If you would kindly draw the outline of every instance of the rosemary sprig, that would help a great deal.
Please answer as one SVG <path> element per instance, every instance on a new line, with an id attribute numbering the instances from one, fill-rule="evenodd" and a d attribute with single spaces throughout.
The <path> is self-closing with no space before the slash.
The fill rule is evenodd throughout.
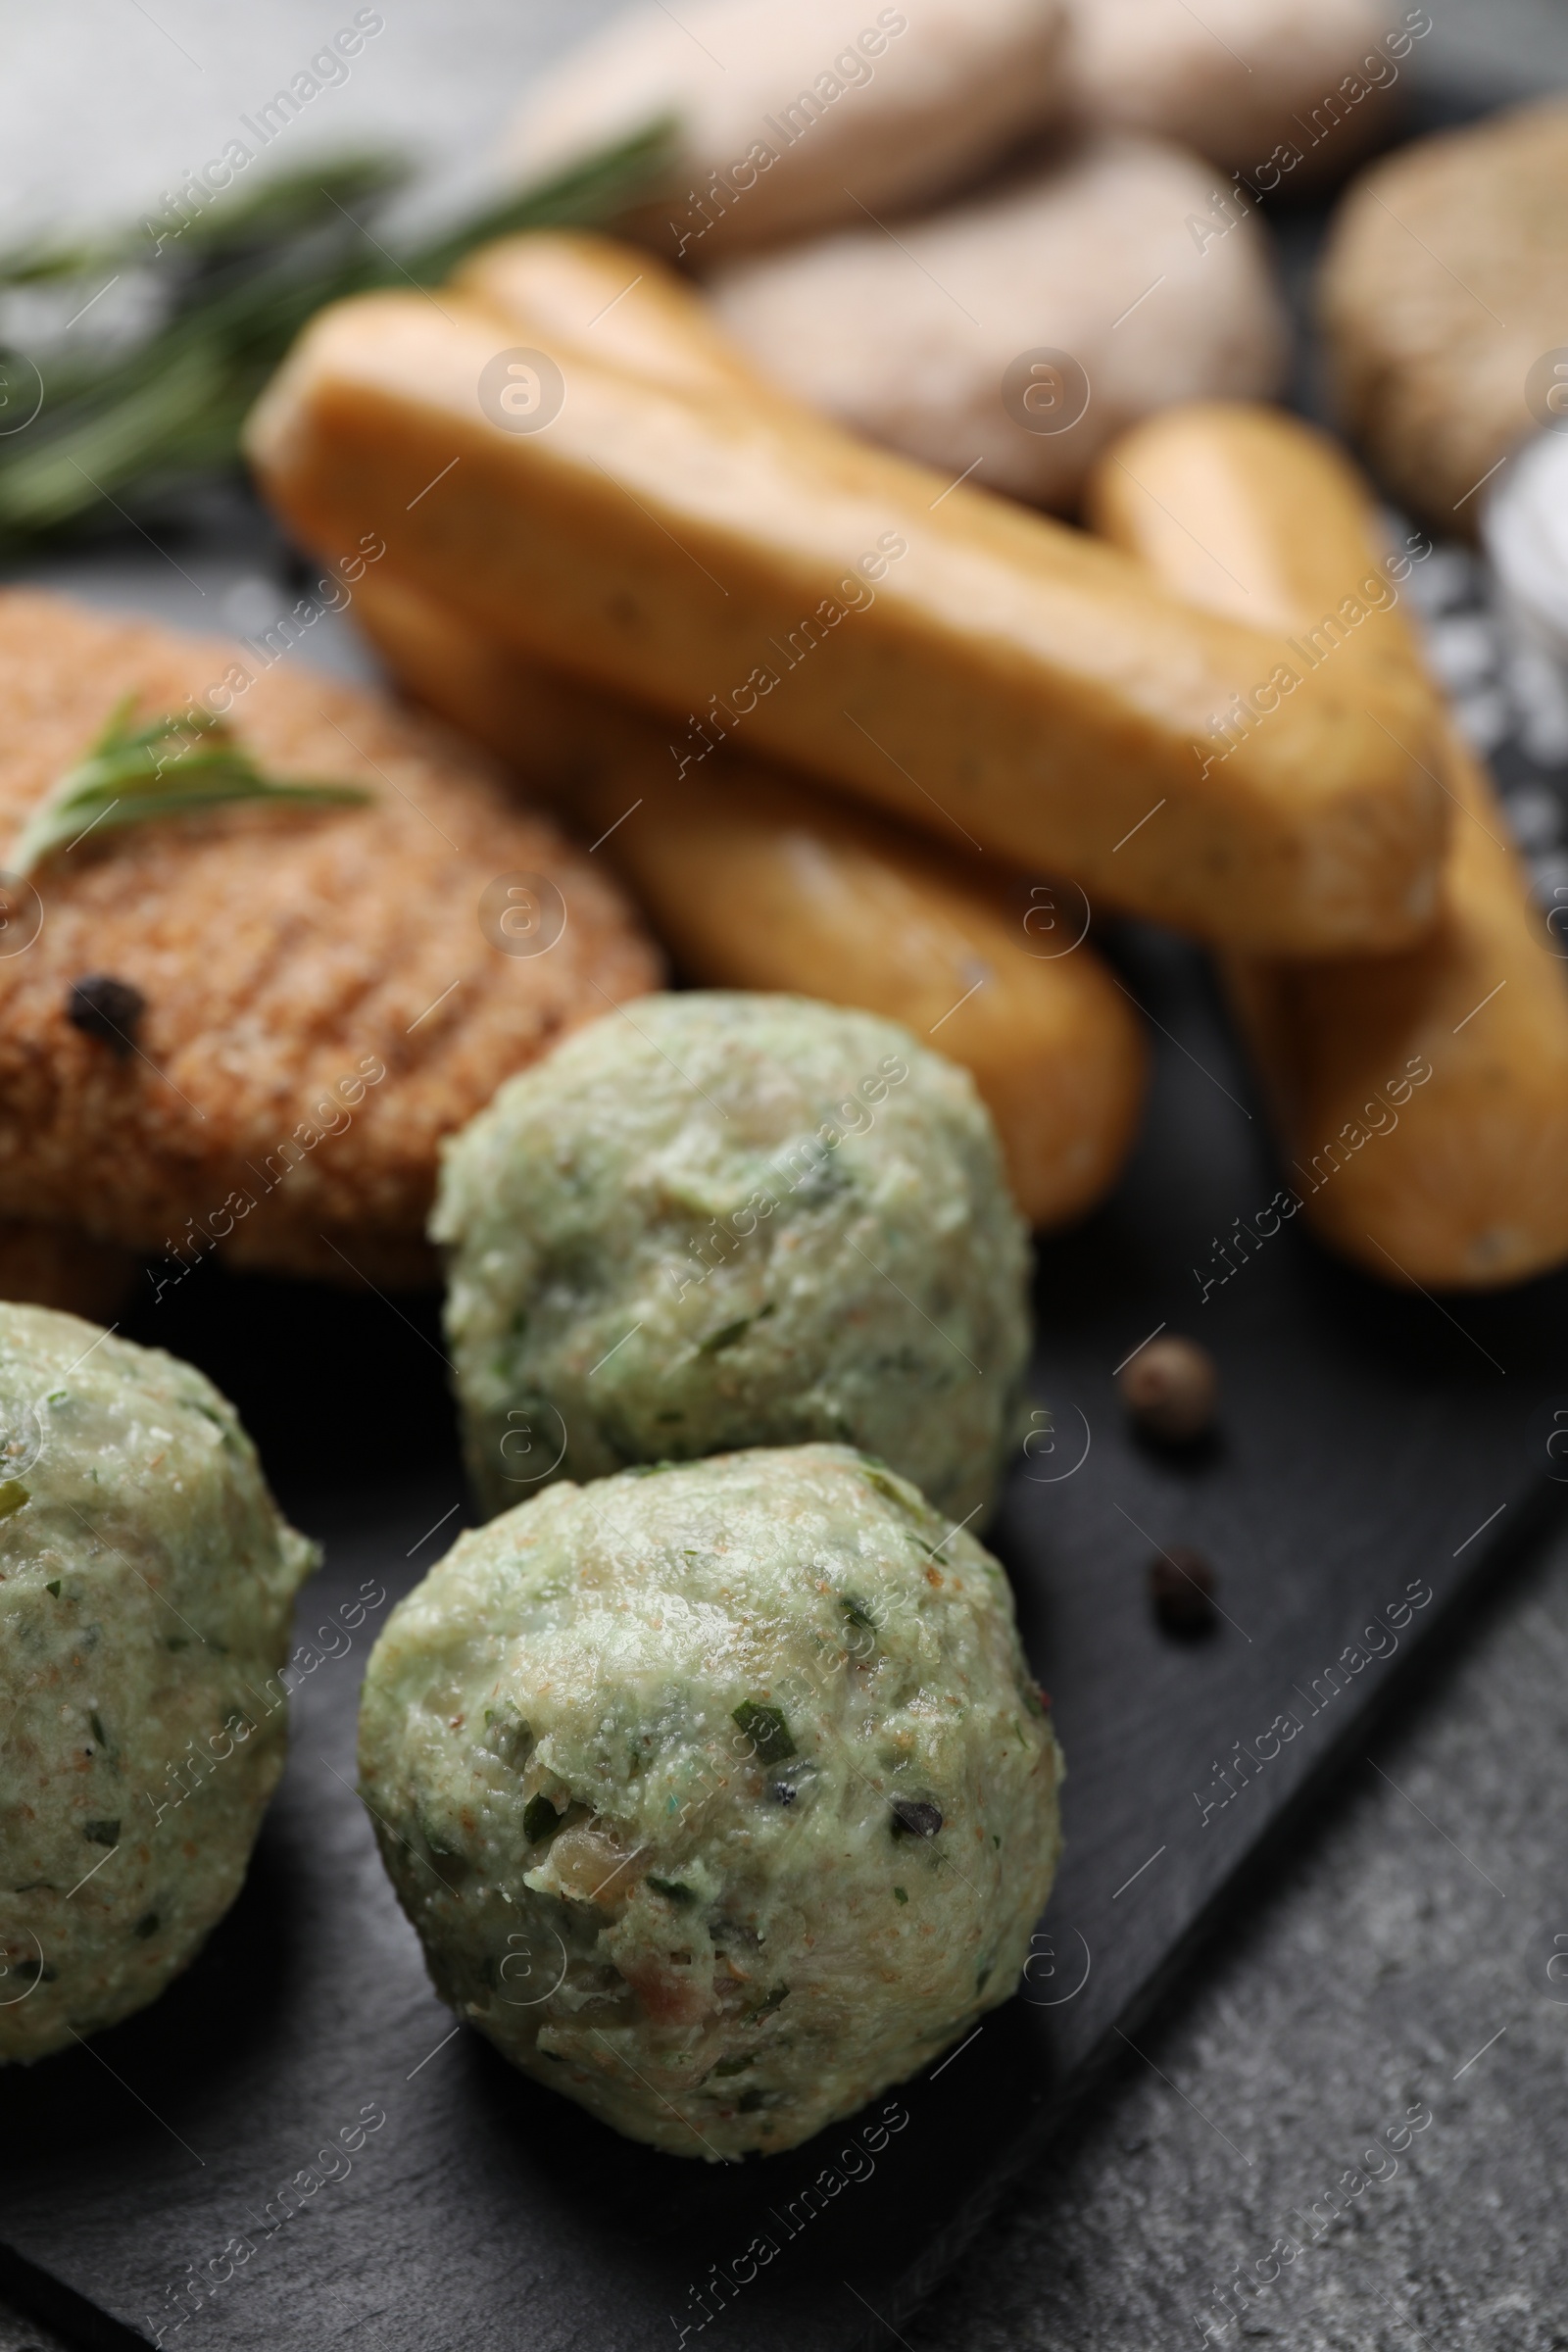
<path id="1" fill-rule="evenodd" d="M 382 215 L 410 178 L 406 164 L 385 155 L 348 158 L 225 194 L 182 228 L 170 225 L 157 244 L 144 228 L 71 249 L 30 247 L 0 257 L 0 296 L 23 297 L 33 310 L 58 295 L 61 319 L 119 276 L 151 316 L 135 334 L 85 341 L 80 330 L 33 341 L 16 376 L 43 384 L 42 409 L 26 428 L 0 437 L 0 552 L 9 554 L 86 527 L 150 518 L 203 483 L 238 472 L 238 431 L 254 400 L 308 318 L 326 303 L 378 286 L 436 283 L 472 246 L 528 228 L 598 225 L 614 220 L 662 181 L 673 149 L 673 124 L 662 122 L 420 243 L 401 246 Z"/>
<path id="2" fill-rule="evenodd" d="M 337 783 L 276 782 L 266 776 L 249 754 L 235 744 L 224 721 L 203 710 L 167 714 L 137 728 L 128 723 L 137 697 L 129 693 L 117 706 L 83 760 L 62 776 L 28 819 L 7 860 L 10 873 L 23 876 L 88 836 L 233 802 L 339 805 L 362 803 L 370 796 L 361 788 Z"/>

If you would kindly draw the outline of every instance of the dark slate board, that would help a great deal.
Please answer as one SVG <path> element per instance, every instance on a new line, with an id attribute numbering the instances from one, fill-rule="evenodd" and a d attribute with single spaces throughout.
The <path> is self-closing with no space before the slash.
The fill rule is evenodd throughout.
<path id="1" fill-rule="evenodd" d="M 332 1647 L 366 1582 L 388 1594 L 298 1690 L 291 1761 L 242 1896 L 195 1968 L 149 2012 L 69 2055 L 0 2078 L 0 2286 L 93 2352 L 161 2340 L 185 2352 L 288 2352 L 337 2342 L 407 2352 L 636 2352 L 660 2345 L 814 2352 L 882 2345 L 960 2248 L 1001 2187 L 1126 2043 L 1214 1922 L 1245 1862 L 1288 1838 L 1343 1755 L 1365 1752 L 1372 1719 L 1458 1595 L 1526 1544 L 1568 1494 L 1547 1444 L 1568 1421 L 1568 1274 L 1491 1300 L 1393 1296 L 1335 1264 L 1290 1222 L 1200 1300 L 1219 1241 L 1265 1209 L 1280 1186 L 1260 1111 L 1199 955 L 1154 933 L 1127 929 L 1103 943 L 1158 1027 L 1151 1116 L 1127 1180 L 1088 1226 L 1040 1250 L 1035 1397 L 1056 1431 L 1017 1465 L 991 1539 L 1012 1572 L 1026 1639 L 1067 1752 L 1066 1855 L 1022 1993 L 933 2071 L 795 2154 L 724 2170 L 649 2155 L 515 2075 L 435 2001 L 352 1791 L 355 1701 L 366 1655 L 391 1602 L 429 1566 L 466 1515 L 434 1300 L 390 1303 L 201 1271 L 126 1327 L 202 1364 L 237 1402 L 295 1522 L 327 1540 L 327 1563 L 300 1607 L 299 1638 Z M 289 560 L 255 509 L 223 499 L 163 564 L 132 543 L 31 570 L 46 584 L 190 627 L 249 628 Z M 1218 1356 L 1226 1391 L 1221 1441 L 1184 1461 L 1132 1441 L 1115 1402 L 1112 1370 L 1160 1324 L 1200 1338 Z M 1226 1622 L 1201 1643 L 1175 1642 L 1152 1624 L 1143 1580 L 1156 1544 L 1195 1544 L 1218 1564 Z M 341 2177 L 270 2230 L 268 2200 L 368 2109 L 385 2116 Z M 1298 318 L 1323 216 L 1303 207 L 1275 222 Z M 312 653 L 352 673 L 367 667 L 347 629 L 324 622 Z M 1315 354 L 1303 330 L 1294 396 L 1316 411 Z M 1553 785 L 1508 745 L 1495 763 L 1506 782 Z M 229 2240 L 248 2234 L 256 2252 L 221 2285 Z M 1437 100 L 1433 122 L 1473 113 L 1474 99 Z M 1433 1598 L 1392 1625 L 1413 1585 Z"/>
<path id="2" fill-rule="evenodd" d="M 795 2154 L 722 2169 L 647 2154 L 517 2077 L 435 2001 L 351 1789 L 356 1690 L 370 1638 L 462 1521 L 463 1498 L 434 1301 L 392 1305 L 201 1271 L 127 1327 L 202 1362 L 240 1404 L 290 1512 L 328 1543 L 327 1566 L 301 1608 L 308 1640 L 368 1583 L 390 1596 L 300 1687 L 290 1766 L 242 1898 L 196 1968 L 151 2011 L 79 2049 L 0 2082 L 0 2204 L 16 2288 L 93 2343 L 123 2344 L 88 2308 L 189 2352 L 365 2342 L 383 2352 L 621 2352 L 683 2341 L 791 2352 L 881 2342 L 1106 2051 L 1117 2051 L 1235 1871 L 1360 1725 L 1447 1602 L 1554 1497 L 1546 1449 L 1568 1279 L 1487 1301 L 1392 1297 L 1332 1264 L 1290 1223 L 1201 1305 L 1196 1274 L 1238 1215 L 1250 1224 L 1278 1187 L 1259 1115 L 1198 956 L 1147 932 L 1114 942 L 1127 981 L 1162 1026 L 1152 1108 L 1136 1163 L 1113 1202 L 1083 1231 L 1041 1251 L 1036 1394 L 1058 1436 L 1017 1465 L 996 1532 L 1069 1760 L 1066 1859 L 1024 1992 L 929 2075 Z M 1200 1459 L 1161 1458 L 1129 1439 L 1114 1400 L 1111 1370 L 1160 1322 L 1203 1338 L 1224 1375 L 1224 1437 Z M 1154 1545 L 1181 1542 L 1212 1555 L 1228 1619 L 1207 1642 L 1173 1642 L 1151 1620 L 1143 1577 Z M 367 2111 L 384 2117 L 341 2177 L 278 2224 L 273 2193 Z M 1382 1648 L 1331 1694 L 1325 1672 L 1352 1642 Z M 257 2248 L 232 2278 L 217 2283 L 235 2236 Z M 1411 1584 L 1433 1598 L 1397 1622 Z M 181 2301 L 193 2275 L 215 2291 Z"/>

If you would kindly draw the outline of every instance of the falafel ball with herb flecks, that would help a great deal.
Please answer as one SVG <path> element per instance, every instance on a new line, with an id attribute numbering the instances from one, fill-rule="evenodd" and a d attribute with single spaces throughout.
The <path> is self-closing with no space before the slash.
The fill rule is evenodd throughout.
<path id="1" fill-rule="evenodd" d="M 265 1808 L 283 1766 L 287 1710 L 279 1686 L 293 1596 L 315 1560 L 315 1549 L 281 1519 L 234 1409 L 198 1371 L 171 1356 L 113 1337 L 71 1314 L 0 1303 L 0 2062 L 34 2060 L 142 2009 L 192 1961 L 240 1889 Z"/>
<path id="2" fill-rule="evenodd" d="M 711 2160 L 789 2148 L 930 2061 L 1016 1987 L 1058 1858 L 1059 1751 L 1018 1642 L 1009 1588 L 997 1560 L 884 1467 L 838 1446 L 811 1445 L 628 1471 L 589 1486 L 559 1485 L 461 1540 L 390 1619 L 368 1667 L 361 1720 L 361 1783 L 385 1862 L 442 1997 L 522 2069 L 628 2134 L 673 2153 Z"/>
<path id="3" fill-rule="evenodd" d="M 646 998 L 590 1025 L 513 1081 L 447 1146 L 432 1236 L 449 1249 L 448 1325 L 472 1480 L 488 1510 L 521 1501 L 551 1476 L 595 1480 L 631 1463 L 692 1458 L 757 1445 L 842 1442 L 884 1458 L 957 1522 L 989 1505 L 1012 1431 L 1028 1346 L 1027 1233 L 1009 1194 L 994 1128 L 967 1073 L 875 1015 L 783 995 L 697 992 Z"/>

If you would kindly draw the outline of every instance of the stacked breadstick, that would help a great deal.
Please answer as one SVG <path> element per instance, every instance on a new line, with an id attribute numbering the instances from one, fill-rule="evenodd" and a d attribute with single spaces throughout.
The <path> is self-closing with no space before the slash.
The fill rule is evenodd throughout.
<path id="1" fill-rule="evenodd" d="M 894 1013 L 973 1070 L 1004 1133 L 1020 1200 L 1041 1225 L 1081 1211 L 1113 1178 L 1137 1121 L 1144 1053 L 1131 1009 L 1081 932 L 1076 910 L 1128 911 L 1181 927 L 1218 951 L 1276 1101 L 1308 1214 L 1329 1239 L 1392 1281 L 1489 1284 L 1517 1278 L 1568 1253 L 1568 1211 L 1548 1178 L 1568 1109 L 1568 999 L 1562 967 L 1540 945 L 1485 782 L 1465 760 L 1405 631 L 1357 484 L 1327 447 L 1286 419 L 1240 408 L 1178 412 L 1143 427 L 1102 463 L 1095 539 L 868 447 L 793 404 L 728 348 L 695 296 L 642 254 L 589 238 L 536 237 L 490 248 L 439 296 L 369 295 L 313 321 L 253 418 L 249 446 L 266 490 L 296 534 L 324 553 L 375 529 L 388 550 L 361 609 L 404 682 L 577 806 L 580 828 L 622 866 L 684 970 L 707 983 L 794 988 Z"/>

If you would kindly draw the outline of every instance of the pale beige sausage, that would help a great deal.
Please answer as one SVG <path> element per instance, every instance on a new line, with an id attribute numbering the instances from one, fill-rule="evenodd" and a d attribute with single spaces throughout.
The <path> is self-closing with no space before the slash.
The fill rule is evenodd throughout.
<path id="1" fill-rule="evenodd" d="M 405 688 L 543 784 L 620 871 L 686 976 L 709 986 L 796 992 L 889 1014 L 970 1071 L 997 1123 L 1018 1204 L 1036 1228 L 1059 1225 L 1091 1207 L 1118 1176 L 1142 1110 L 1148 1055 L 1134 1009 L 1091 946 L 1080 943 L 1072 894 L 988 881 L 972 852 L 946 858 L 891 823 L 840 808 L 780 773 L 722 755 L 677 781 L 656 724 L 526 663 L 416 592 L 368 573 L 356 604 L 360 619 Z"/>
<path id="2" fill-rule="evenodd" d="M 329 554 L 370 526 L 386 541 L 386 575 L 419 588 L 524 655 L 664 712 L 673 764 L 698 762 L 715 744 L 782 760 L 897 811 L 946 840 L 971 835 L 991 854 L 1078 881 L 1096 906 L 1146 913 L 1232 945 L 1331 954 L 1405 943 L 1432 919 L 1447 805 L 1431 779 L 1430 704 L 1416 682 L 1396 669 L 1347 691 L 1337 670 L 1300 678 L 1278 633 L 1193 612 L 1116 550 L 861 444 L 769 393 L 654 383 L 559 335 L 562 405 L 544 430 L 510 430 L 496 398 L 520 333 L 519 319 L 452 290 L 440 298 L 378 294 L 332 307 L 310 326 L 250 422 L 249 444 L 266 491 L 300 538 Z M 645 277 L 657 265 L 630 253 L 623 284 Z M 1228 713 L 1239 741 L 1221 760 L 1217 729 Z"/>
<path id="3" fill-rule="evenodd" d="M 1391 93 L 1401 83 L 1424 11 L 1398 13 L 1365 0 L 1205 0 L 1196 9 L 1183 0 L 1071 0 L 1067 77 L 1075 105 L 1087 122 L 1139 129 L 1183 141 L 1267 194 L 1333 180 L 1391 126 Z"/>
<path id="4" fill-rule="evenodd" d="M 1557 419 L 1562 381 L 1553 365 L 1565 339 L 1564 280 L 1568 266 L 1568 102 L 1556 97 L 1412 141 L 1380 159 L 1356 179 L 1335 214 L 1319 272 L 1318 296 L 1329 380 L 1340 420 L 1393 495 L 1445 534 L 1472 533 L 1480 521 L 1489 483 L 1522 440 Z"/>
<path id="5" fill-rule="evenodd" d="M 1441 757 L 1443 782 L 1460 810 L 1445 869 L 1441 918 L 1428 940 L 1403 955 L 1295 964 L 1227 959 L 1232 996 L 1279 1113 L 1288 1177 L 1321 1237 L 1380 1278 L 1431 1288 L 1502 1286 L 1568 1259 L 1568 970 L 1536 912 L 1490 780 L 1449 724 Z M 1206 607 L 1263 612 L 1299 633 L 1365 571 L 1376 550 L 1376 520 L 1360 480 L 1325 440 L 1281 413 L 1216 407 L 1172 414 L 1128 436 L 1099 479 L 1094 505 L 1100 526 Z M 1418 667 L 1419 656 L 1397 609 L 1371 616 L 1353 657 Z"/>
<path id="6" fill-rule="evenodd" d="M 701 264 L 710 254 L 751 247 L 929 199 L 987 165 L 997 153 L 1063 109 L 1061 0 L 921 0 L 907 9 L 875 0 L 681 0 L 677 10 L 649 2 L 627 10 L 537 82 L 516 121 L 507 160 L 530 181 L 639 131 L 664 112 L 676 120 L 676 151 L 666 189 L 639 214 L 638 230 L 665 260 Z"/>
<path id="7" fill-rule="evenodd" d="M 850 428 L 984 488 L 1069 512 L 1097 452 L 1146 414 L 1206 396 L 1266 398 L 1283 380 L 1289 333 L 1265 240 L 1245 216 L 1223 232 L 1207 220 L 1214 171 L 1198 157 L 1152 139 L 1106 134 L 1084 142 L 1004 186 L 901 227 L 896 241 L 867 220 L 828 236 L 731 263 L 708 280 L 718 316 L 761 371 Z M 1067 356 L 1055 377 L 1030 376 L 1029 355 L 1050 349 Z"/>

